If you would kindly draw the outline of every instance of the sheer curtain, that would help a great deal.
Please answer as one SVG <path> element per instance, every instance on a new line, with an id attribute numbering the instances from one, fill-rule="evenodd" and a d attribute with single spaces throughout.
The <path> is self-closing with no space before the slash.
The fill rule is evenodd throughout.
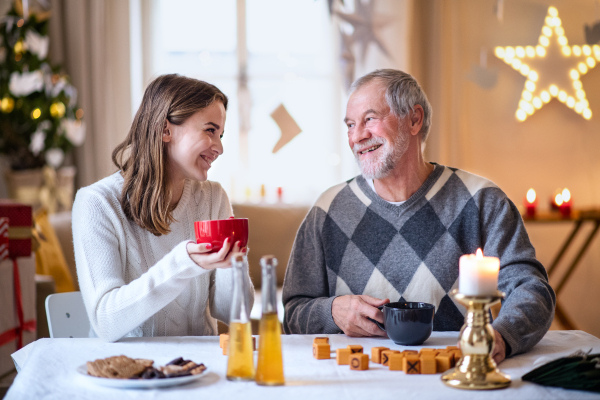
<path id="1" fill-rule="evenodd" d="M 84 119 L 87 130 L 87 136 L 83 145 L 74 152 L 75 165 L 78 169 L 76 187 L 86 186 L 110 174 L 116 170 L 111 161 L 111 152 L 116 145 L 123 140 L 129 129 L 132 117 L 131 105 L 130 54 L 130 23 L 129 2 L 118 0 L 52 0 L 52 17 L 50 21 L 50 53 L 54 63 L 60 63 L 78 90 L 78 101 L 84 112 Z"/>

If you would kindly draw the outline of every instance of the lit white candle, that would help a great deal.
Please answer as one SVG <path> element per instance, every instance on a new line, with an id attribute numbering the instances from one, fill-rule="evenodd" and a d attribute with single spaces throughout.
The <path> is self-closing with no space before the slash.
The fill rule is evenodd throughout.
<path id="1" fill-rule="evenodd" d="M 478 249 L 475 255 L 471 254 L 461 256 L 459 262 L 459 293 L 466 295 L 490 295 L 495 293 L 497 289 L 500 260 L 496 257 L 484 257 L 481 249 Z"/>

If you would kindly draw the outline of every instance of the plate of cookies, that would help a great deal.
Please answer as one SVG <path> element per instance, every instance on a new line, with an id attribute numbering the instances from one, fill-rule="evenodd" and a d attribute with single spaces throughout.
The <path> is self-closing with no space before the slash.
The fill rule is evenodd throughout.
<path id="1" fill-rule="evenodd" d="M 77 371 L 87 382 L 106 387 L 136 389 L 144 389 L 164 387 L 186 384 L 206 376 L 207 369 L 202 363 L 198 364 L 180 357 L 163 364 L 150 359 L 135 359 L 120 355 L 92 361 L 77 367 Z"/>

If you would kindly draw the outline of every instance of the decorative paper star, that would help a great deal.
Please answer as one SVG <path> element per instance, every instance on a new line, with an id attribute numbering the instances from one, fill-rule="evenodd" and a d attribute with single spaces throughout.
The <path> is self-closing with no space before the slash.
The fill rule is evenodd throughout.
<path id="1" fill-rule="evenodd" d="M 370 43 L 374 42 L 385 55 L 391 57 L 378 33 L 379 30 L 392 21 L 393 19 L 374 13 L 375 0 L 371 0 L 365 3 L 360 0 L 355 0 L 354 14 L 348 14 L 336 11 L 336 15 L 353 26 L 354 30 L 352 37 L 353 42 L 358 42 L 361 46 L 361 61 L 365 61 L 367 49 Z"/>
<path id="2" fill-rule="evenodd" d="M 556 7 L 549 7 L 538 46 L 496 47 L 495 55 L 503 60 L 527 78 L 516 115 L 518 121 L 524 121 L 537 110 L 554 97 L 585 118 L 589 120 L 592 115 L 580 77 L 596 66 L 600 59 L 600 46 L 578 45 L 569 46 Z"/>

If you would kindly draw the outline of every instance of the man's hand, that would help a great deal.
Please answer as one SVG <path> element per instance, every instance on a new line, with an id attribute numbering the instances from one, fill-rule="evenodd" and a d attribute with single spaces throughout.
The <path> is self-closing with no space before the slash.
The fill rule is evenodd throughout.
<path id="1" fill-rule="evenodd" d="M 332 313 L 333 319 L 337 326 L 347 335 L 352 337 L 375 336 L 387 337 L 386 332 L 378 328 L 376 324 L 366 318 L 370 318 L 383 324 L 383 313 L 376 308 L 390 302 L 388 298 L 383 300 L 365 295 L 346 295 L 335 298 L 332 304 Z"/>
<path id="2" fill-rule="evenodd" d="M 494 330 L 495 342 L 494 347 L 492 353 L 492 357 L 497 364 L 499 364 L 504 360 L 506 356 L 506 345 L 504 339 L 498 331 Z"/>
<path id="3" fill-rule="evenodd" d="M 212 245 L 203 243 L 197 244 L 191 242 L 187 244 L 187 251 L 191 259 L 199 266 L 204 269 L 209 270 L 220 268 L 225 268 L 223 269 L 231 268 L 231 258 L 234 253 L 240 252 L 245 253 L 247 249 L 240 249 L 240 242 L 238 241 L 234 244 L 233 249 L 229 241 L 228 237 L 224 242 L 222 248 L 216 253 L 209 253 L 212 249 Z"/>

